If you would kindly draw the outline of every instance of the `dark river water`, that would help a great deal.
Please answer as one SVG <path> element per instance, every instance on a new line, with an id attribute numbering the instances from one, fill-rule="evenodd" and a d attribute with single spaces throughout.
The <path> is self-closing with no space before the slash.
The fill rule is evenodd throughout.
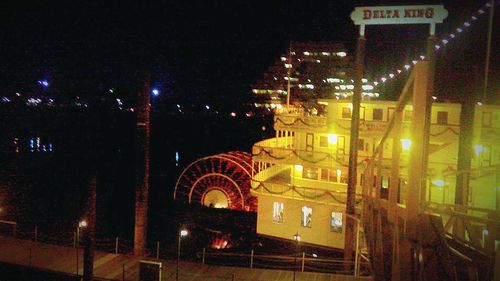
<path id="1" fill-rule="evenodd" d="M 0 108 L 0 209 L 0 219 L 17 221 L 19 233 L 30 233 L 37 225 L 39 234 L 68 240 L 83 212 L 86 200 L 88 179 L 91 172 L 97 170 L 97 238 L 104 240 L 119 236 L 125 241 L 133 239 L 135 147 L 135 113 L 113 110 L 85 110 L 70 108 L 34 108 L 10 109 Z M 186 165 L 200 157 L 235 150 L 249 151 L 253 143 L 273 135 L 271 115 L 247 117 L 244 113 L 233 117 L 229 114 L 216 113 L 192 114 L 176 114 L 153 112 L 151 135 L 151 165 L 149 227 L 149 240 L 152 245 L 157 241 L 173 242 L 180 224 L 189 225 L 193 230 L 192 239 L 193 247 L 199 248 L 208 243 L 210 235 L 231 232 L 233 243 L 246 244 L 254 241 L 241 242 L 254 236 L 256 215 L 222 210 L 208 210 L 198 207 L 185 207 L 173 201 L 173 188 L 179 174 Z"/>

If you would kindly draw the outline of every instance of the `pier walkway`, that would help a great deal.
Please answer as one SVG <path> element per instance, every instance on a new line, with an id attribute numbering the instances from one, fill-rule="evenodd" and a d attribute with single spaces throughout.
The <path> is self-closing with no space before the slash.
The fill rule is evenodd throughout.
<path id="1" fill-rule="evenodd" d="M 9 237 L 0 237 L 0 263 L 10 264 L 61 273 L 69 275 L 76 275 L 76 248 L 67 247 L 41 243 Z M 293 280 L 293 271 L 242 268 L 236 267 L 205 265 L 187 262 L 180 262 L 179 280 L 250 280 L 260 281 L 275 280 Z M 94 276 L 96 280 L 139 280 L 139 267 L 140 257 L 96 251 L 94 261 Z M 372 280 L 372 277 L 356 277 L 352 276 L 305 272 L 296 272 L 296 280 L 335 281 L 347 281 Z M 159 260 L 163 263 L 162 280 L 175 280 L 176 260 Z M 83 269 L 83 250 L 79 249 L 78 271 L 81 276 Z"/>

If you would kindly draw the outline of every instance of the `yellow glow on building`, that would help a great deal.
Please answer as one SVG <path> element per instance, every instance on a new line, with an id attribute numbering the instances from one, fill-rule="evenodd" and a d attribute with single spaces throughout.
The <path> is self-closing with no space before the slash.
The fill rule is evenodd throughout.
<path id="1" fill-rule="evenodd" d="M 439 180 L 433 180 L 432 183 L 433 184 L 439 187 L 442 187 L 446 185 L 445 181 L 441 179 L 437 179 Z"/>
<path id="2" fill-rule="evenodd" d="M 338 135 L 336 134 L 328 134 L 328 141 L 331 145 L 332 144 L 336 145 L 338 142 Z"/>
<path id="3" fill-rule="evenodd" d="M 410 149 L 411 145 L 411 140 L 409 139 L 401 139 L 401 142 L 403 150 L 408 151 Z"/>
<path id="4" fill-rule="evenodd" d="M 478 144 L 474 146 L 474 149 L 476 156 L 480 156 L 478 155 L 482 152 L 485 152 L 486 151 L 482 145 Z"/>
<path id="5" fill-rule="evenodd" d="M 252 161 L 259 167 L 255 170 L 252 194 L 258 198 L 257 233 L 290 240 L 298 230 L 305 243 L 337 248 L 344 248 L 346 211 L 347 171 L 350 147 L 350 130 L 352 107 L 349 101 L 327 99 L 319 101 L 325 108 L 322 114 L 310 114 L 300 107 L 293 107 L 277 111 L 273 129 L 277 131 L 276 138 L 263 140 L 255 144 L 252 150 Z M 433 102 L 430 115 L 428 167 L 430 177 L 425 180 L 427 190 L 426 201 L 439 204 L 455 204 L 460 126 L 461 104 Z M 467 205 L 500 212 L 500 188 L 496 172 L 500 164 L 500 106 L 484 105 L 477 106 L 474 118 L 472 148 L 478 157 L 471 163 L 470 171 L 485 176 L 469 178 L 470 194 Z M 372 101 L 361 103 L 359 138 L 358 163 L 374 158 L 373 150 L 384 135 L 397 105 L 395 101 Z M 398 196 L 404 196 L 409 184 L 408 158 L 412 142 L 411 136 L 413 107 L 407 104 L 403 112 L 400 143 L 405 155 L 400 161 L 402 168 L 400 172 L 401 188 L 397 190 Z M 363 169 L 359 167 L 356 181 L 356 198 L 360 200 L 366 183 L 379 180 L 386 196 L 390 191 L 393 140 L 388 140 L 382 151 L 385 165 L 380 169 L 380 178 L 362 178 Z M 305 205 L 313 211 L 307 213 L 302 209 Z M 305 227 L 300 221 L 311 221 Z M 356 206 L 356 212 L 361 214 L 360 206 Z M 304 219 L 304 215 L 309 215 L 308 220 Z M 387 135 L 389 139 L 395 136 Z"/>

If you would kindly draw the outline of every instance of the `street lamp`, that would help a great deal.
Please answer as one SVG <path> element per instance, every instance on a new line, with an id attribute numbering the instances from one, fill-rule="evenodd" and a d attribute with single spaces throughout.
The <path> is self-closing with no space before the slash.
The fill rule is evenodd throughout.
<path id="1" fill-rule="evenodd" d="M 188 234 L 188 230 L 186 229 L 181 229 L 179 233 L 178 240 L 178 249 L 177 256 L 176 273 L 176 281 L 180 280 L 179 279 L 179 265 L 181 249 L 181 238 L 187 236 Z"/>
<path id="2" fill-rule="evenodd" d="M 295 239 L 296 247 L 294 255 L 293 277 L 293 281 L 297 280 L 296 279 L 296 265 L 298 249 L 301 238 L 301 237 L 297 232 L 293 237 L 294 241 Z"/>
<path id="3" fill-rule="evenodd" d="M 86 228 L 88 224 L 86 220 L 83 220 L 79 221 L 76 231 L 76 239 L 75 243 L 76 253 L 76 274 L 78 277 L 79 271 L 79 255 L 78 251 L 80 238 L 80 229 Z"/>

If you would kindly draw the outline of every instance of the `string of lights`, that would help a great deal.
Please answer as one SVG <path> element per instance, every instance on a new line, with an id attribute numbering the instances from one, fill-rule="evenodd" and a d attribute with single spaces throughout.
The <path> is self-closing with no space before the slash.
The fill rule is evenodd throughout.
<path id="1" fill-rule="evenodd" d="M 263 182 L 252 179 L 252 181 L 258 182 L 258 185 L 256 187 L 252 187 L 252 190 L 257 190 L 262 189 L 266 191 L 267 193 L 277 195 L 282 195 L 292 191 L 300 195 L 301 197 L 312 200 L 317 200 L 324 197 L 329 197 L 336 202 L 340 204 L 345 204 L 346 202 L 338 198 L 332 191 L 322 190 L 312 190 L 314 195 L 308 195 L 304 190 L 309 188 L 305 188 L 292 185 L 289 185 L 285 188 L 279 191 L 275 191 L 271 188 L 270 188 Z M 357 199 L 355 204 L 359 204 L 363 199 Z M 342 194 L 340 191 L 336 193 Z M 345 193 L 342 195 L 347 196 Z M 280 186 L 285 186 L 284 184 Z"/>
<path id="2" fill-rule="evenodd" d="M 282 156 L 278 156 L 273 152 L 272 147 L 264 148 L 266 147 L 254 146 L 259 149 L 259 153 L 252 153 L 252 156 L 255 157 L 265 154 L 270 157 L 277 160 L 283 160 L 290 157 L 295 156 L 299 159 L 306 162 L 314 164 L 324 161 L 328 159 L 332 159 L 334 161 L 338 164 L 344 167 L 348 167 L 348 163 L 344 163 L 328 153 L 321 153 L 325 156 L 322 158 L 314 160 L 303 156 L 299 153 L 301 152 L 294 149 L 290 151 L 288 149 L 286 155 Z M 306 151 L 301 151 L 308 155 L 311 153 Z M 365 160 L 358 162 L 359 166 Z"/>
<path id="3" fill-rule="evenodd" d="M 485 14 L 487 9 L 491 8 L 491 4 L 488 2 L 483 5 L 477 10 L 466 20 L 458 27 L 452 32 L 442 37 L 434 47 L 436 51 L 442 50 L 446 45 L 450 43 L 462 33 L 468 29 L 476 21 L 483 15 Z M 404 65 L 387 74 L 383 75 L 374 81 L 370 82 L 375 86 L 379 85 L 384 84 L 393 79 L 403 72 L 408 71 L 419 61 L 425 60 L 425 56 L 421 54 L 418 58 L 414 58 L 411 62 Z"/>

